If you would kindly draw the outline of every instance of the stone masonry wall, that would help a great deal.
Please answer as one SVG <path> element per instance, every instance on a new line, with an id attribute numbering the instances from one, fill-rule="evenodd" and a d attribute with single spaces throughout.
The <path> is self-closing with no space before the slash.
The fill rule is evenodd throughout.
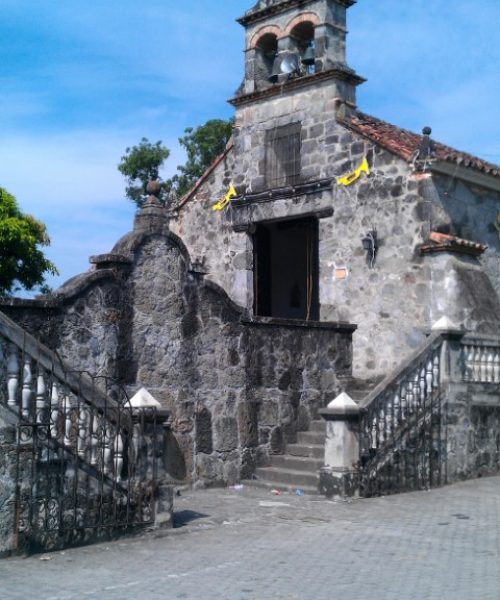
<path id="1" fill-rule="evenodd" d="M 59 289 L 57 295 L 49 295 L 38 300 L 3 299 L 0 309 L 45 345 L 59 353 L 62 358 L 76 369 L 85 370 L 95 375 L 115 376 L 119 369 L 120 324 L 127 309 L 119 276 L 114 271 L 90 272 Z"/>
<path id="2" fill-rule="evenodd" d="M 106 343 L 100 336 L 111 335 L 109 361 L 106 357 L 106 374 L 118 378 L 132 394 L 143 385 L 171 412 L 171 432 L 167 459 L 172 475 L 209 484 L 232 483 L 252 473 L 256 465 L 268 463 L 270 453 L 282 452 L 286 442 L 294 440 L 297 431 L 308 427 L 309 422 L 340 390 L 338 377 L 350 375 L 352 362 L 351 346 L 353 326 L 326 323 L 313 326 L 300 322 L 246 322 L 244 311 L 230 300 L 220 288 L 188 270 L 191 262 L 181 240 L 167 232 L 162 222 L 159 227 L 128 234 L 116 245 L 114 252 L 128 253 L 130 265 L 126 273 L 108 269 L 87 274 L 71 295 L 71 286 L 66 287 L 63 301 L 59 304 L 55 295 L 50 311 L 43 312 L 46 301 L 26 301 L 1 308 L 12 318 L 28 326 L 40 323 L 43 313 L 47 323 L 42 333 L 63 358 L 70 357 L 74 369 L 88 368 L 94 372 L 89 361 L 93 341 L 108 356 Z M 107 302 L 113 289 L 114 303 Z M 96 337 L 81 334 L 96 331 Z"/>
<path id="3" fill-rule="evenodd" d="M 435 176 L 434 180 L 438 194 L 438 201 L 443 217 L 434 224 L 448 226 L 451 233 L 460 237 L 487 245 L 488 249 L 481 258 L 481 262 L 493 286 L 500 298 L 500 233 L 495 226 L 500 210 L 500 193 L 452 178 L 443 176 Z"/>
<path id="4" fill-rule="evenodd" d="M 335 84 L 325 83 L 308 90 L 300 90 L 266 102 L 259 102 L 238 109 L 233 149 L 224 167 L 220 167 L 194 197 L 181 208 L 178 220 L 171 227 L 182 236 L 191 254 L 205 259 L 207 278 L 221 285 L 236 302 L 250 309 L 253 303 L 253 260 L 251 235 L 241 231 L 257 222 L 313 214 L 320 215 L 319 246 L 320 270 L 320 320 L 347 321 L 359 324 L 354 339 L 354 362 L 356 375 L 375 376 L 386 372 L 397 364 L 401 357 L 420 344 L 431 323 L 428 309 L 431 291 L 429 265 L 419 256 L 418 248 L 429 236 L 429 206 L 420 193 L 421 183 L 415 179 L 406 163 L 347 130 L 336 118 Z M 302 180 L 311 182 L 334 178 L 358 166 L 366 155 L 372 171 L 370 179 L 364 175 L 350 187 L 337 186 L 334 180 L 326 189 L 286 199 L 279 197 L 252 203 L 238 200 L 222 214 L 211 211 L 210 207 L 224 191 L 224 186 L 232 179 L 241 195 L 250 194 L 264 187 L 265 135 L 269 128 L 297 121 L 302 122 Z M 373 269 L 367 262 L 366 252 L 362 249 L 361 238 L 371 229 L 377 229 L 380 247 Z M 340 272 L 347 276 L 342 279 L 335 277 Z"/>
<path id="5" fill-rule="evenodd" d="M 453 384 L 449 396 L 452 401 L 447 404 L 445 419 L 447 446 L 447 477 L 449 482 L 496 474 L 500 471 L 500 408 L 498 400 L 499 385 L 489 384 L 476 384 Z"/>
<path id="6" fill-rule="evenodd" d="M 0 558 L 8 555 L 17 549 L 17 541 L 15 531 L 15 507 L 16 485 L 16 453 L 15 430 L 7 416 L 4 408 L 0 405 Z"/>
<path id="7" fill-rule="evenodd" d="M 494 322 L 495 298 L 490 291 L 500 286 L 499 236 L 493 225 L 500 210 L 498 194 L 445 177 L 415 174 L 409 164 L 349 130 L 339 121 L 337 96 L 343 95 L 336 82 L 323 82 L 307 88 L 288 90 L 282 95 L 237 107 L 233 148 L 226 160 L 181 208 L 172 228 L 184 238 L 190 254 L 203 259 L 208 279 L 221 285 L 234 301 L 252 311 L 253 302 L 253 263 L 252 224 L 307 215 L 319 216 L 319 256 L 320 320 L 347 321 L 359 325 L 354 340 L 354 374 L 363 377 L 381 376 L 393 368 L 425 339 L 426 332 L 444 314 L 470 315 L 466 320 L 471 329 Z M 319 189 L 285 198 L 276 190 L 266 197 L 255 193 L 265 189 L 265 140 L 268 129 L 295 122 L 302 123 L 301 160 L 301 182 L 319 182 Z M 443 293 L 441 260 L 420 255 L 419 247 L 428 241 L 430 230 L 451 224 L 451 231 L 468 239 L 488 244 L 489 248 L 484 257 L 475 261 L 449 258 L 447 268 L 457 270 L 449 275 L 460 282 L 457 289 L 478 281 L 485 295 Z M 372 173 L 347 187 L 336 185 L 335 178 L 358 166 L 366 156 Z M 224 213 L 213 212 L 210 207 L 226 190 L 232 180 L 240 196 Z M 360 241 L 373 228 L 377 231 L 379 250 L 372 266 Z M 487 307 L 488 315 L 477 318 Z"/>

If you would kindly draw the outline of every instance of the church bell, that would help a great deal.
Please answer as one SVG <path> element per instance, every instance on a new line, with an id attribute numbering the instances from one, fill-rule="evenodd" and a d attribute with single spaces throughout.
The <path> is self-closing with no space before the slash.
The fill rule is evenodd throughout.
<path id="1" fill-rule="evenodd" d="M 281 70 L 281 58 L 278 54 L 276 56 L 273 63 L 271 74 L 268 79 L 271 83 L 277 83 L 280 75 L 282 71 Z"/>
<path id="2" fill-rule="evenodd" d="M 314 47 L 311 45 L 306 48 L 306 49 L 302 58 L 302 64 L 306 65 L 307 66 L 311 66 L 315 64 L 315 51 Z"/>

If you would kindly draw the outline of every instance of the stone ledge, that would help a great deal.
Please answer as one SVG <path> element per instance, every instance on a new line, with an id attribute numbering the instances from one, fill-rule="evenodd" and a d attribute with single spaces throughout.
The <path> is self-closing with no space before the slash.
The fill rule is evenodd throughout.
<path id="1" fill-rule="evenodd" d="M 267 202 L 273 201 L 278 199 L 295 198 L 304 195 L 308 195 L 325 191 L 331 191 L 333 178 L 327 178 L 307 182 L 303 182 L 290 186 L 265 190 L 253 193 L 245 194 L 233 200 L 232 204 L 236 209 L 251 204 Z M 331 210 L 329 216 L 333 215 L 333 207 L 327 207 Z"/>
<path id="2" fill-rule="evenodd" d="M 257 6 L 247 11 L 243 16 L 238 18 L 237 22 L 244 26 L 247 26 L 253 23 L 273 15 L 282 13 L 296 6 L 301 6 L 305 4 L 304 0 L 285 0 L 281 2 L 272 4 L 268 6 L 262 7 Z M 335 0 L 339 3 L 347 8 L 353 6 L 356 2 L 356 0 Z"/>
<path id="3" fill-rule="evenodd" d="M 230 104 L 236 107 L 272 97 L 281 95 L 285 91 L 296 89 L 334 79 L 345 81 L 357 86 L 365 82 L 367 80 L 350 70 L 343 68 L 340 65 L 331 69 L 310 75 L 296 78 L 281 84 L 277 84 L 266 89 L 235 97 L 229 100 Z"/>
<path id="4" fill-rule="evenodd" d="M 280 327 L 299 328 L 312 329 L 331 330 L 346 333 L 352 333 L 357 329 L 357 325 L 345 322 L 315 321 L 309 321 L 297 319 L 292 319 L 269 317 L 261 317 L 255 316 L 255 317 L 241 320 L 242 324 L 249 326 L 261 326 Z"/>
<path id="5" fill-rule="evenodd" d="M 63 285 L 53 292 L 31 299 L 27 299 L 12 297 L 0 298 L 0 311 L 2 306 L 11 307 L 27 307 L 37 309 L 56 309 L 66 302 L 81 293 L 92 284 L 105 279 L 117 280 L 117 270 L 105 267 L 98 270 L 90 271 L 77 275 L 66 281 Z"/>
<path id="6" fill-rule="evenodd" d="M 96 255 L 89 258 L 89 263 L 96 265 L 96 269 L 101 270 L 107 268 L 120 267 L 124 266 L 128 266 L 132 264 L 132 260 L 126 256 L 121 254 L 107 253 L 106 254 Z"/>

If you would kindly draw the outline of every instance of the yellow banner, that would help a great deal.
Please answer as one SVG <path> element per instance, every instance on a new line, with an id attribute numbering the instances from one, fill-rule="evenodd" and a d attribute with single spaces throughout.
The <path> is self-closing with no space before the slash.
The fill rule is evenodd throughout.
<path id="1" fill-rule="evenodd" d="M 362 162 L 360 166 L 352 171 L 342 176 L 337 178 L 337 184 L 344 186 L 349 186 L 359 179 L 362 173 L 366 173 L 367 177 L 370 175 L 370 171 L 367 159 L 365 157 Z"/>
<path id="2" fill-rule="evenodd" d="M 223 198 L 222 198 L 216 203 L 212 206 L 212 210 L 217 211 L 222 211 L 227 207 L 230 202 L 231 198 L 236 197 L 237 193 L 232 183 L 231 183 L 230 187 L 228 191 Z"/>

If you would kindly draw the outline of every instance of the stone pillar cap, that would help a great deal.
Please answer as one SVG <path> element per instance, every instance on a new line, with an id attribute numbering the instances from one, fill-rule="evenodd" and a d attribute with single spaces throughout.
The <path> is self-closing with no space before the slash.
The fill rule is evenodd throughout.
<path id="1" fill-rule="evenodd" d="M 340 420 L 344 421 L 358 418 L 361 410 L 357 403 L 345 392 L 342 393 L 331 402 L 330 402 L 326 408 L 320 410 L 319 413 L 326 421 L 336 420 Z"/>
<path id="2" fill-rule="evenodd" d="M 342 411 L 349 412 L 354 409 L 358 409 L 358 405 L 354 401 L 346 392 L 343 392 L 327 405 L 327 409 L 333 409 L 339 412 Z"/>
<path id="3" fill-rule="evenodd" d="M 136 409 L 147 408 L 161 408 L 161 404 L 157 401 L 145 387 L 142 387 L 129 401 L 131 407 Z"/>
<path id="4" fill-rule="evenodd" d="M 461 327 L 455 323 L 447 316 L 442 316 L 439 320 L 434 323 L 432 327 L 432 331 L 457 331 L 461 329 Z"/>

